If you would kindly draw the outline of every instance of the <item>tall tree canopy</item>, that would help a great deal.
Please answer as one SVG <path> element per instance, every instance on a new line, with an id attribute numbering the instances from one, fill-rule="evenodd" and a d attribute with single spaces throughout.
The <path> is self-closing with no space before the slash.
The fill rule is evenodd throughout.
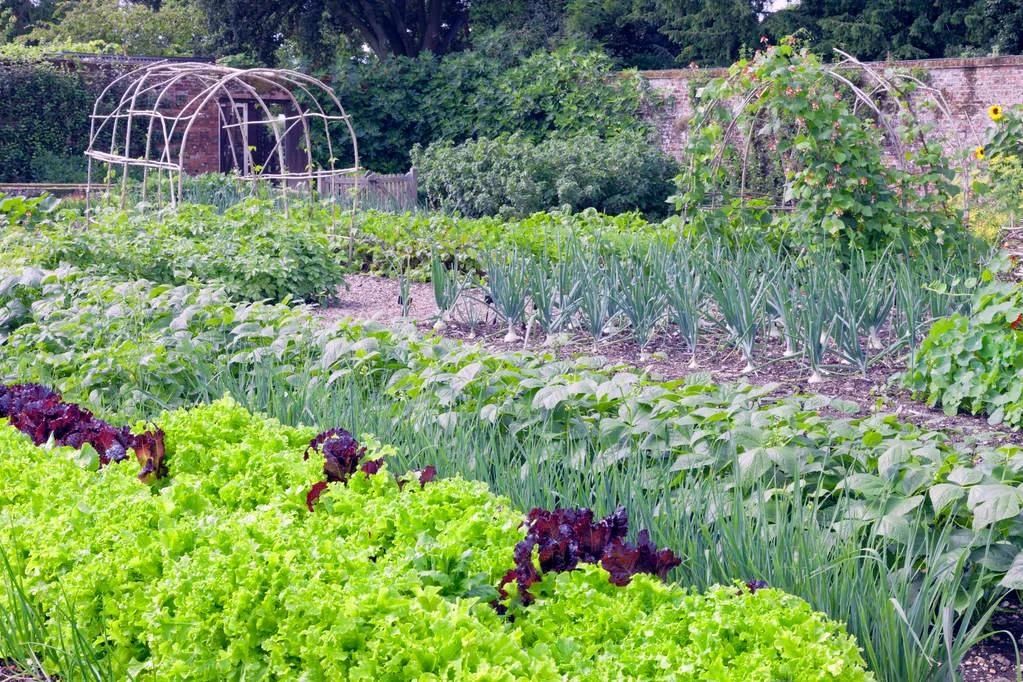
<path id="1" fill-rule="evenodd" d="M 283 55 L 314 68 L 328 67 L 342 57 L 375 58 L 441 56 L 469 48 L 499 49 L 517 57 L 567 44 L 604 50 L 619 67 L 666 68 L 693 63 L 706 66 L 726 65 L 758 48 L 764 35 L 775 41 L 791 33 L 806 37 L 813 48 L 827 58 L 837 46 L 864 59 L 945 57 L 1023 52 L 1023 0 L 795 0 L 779 11 L 771 11 L 769 0 L 1 0 L 0 5 L 0 43 L 11 40 L 41 42 L 102 40 L 119 44 L 126 50 L 173 54 L 201 48 L 218 56 L 243 55 L 252 61 L 273 66 Z"/>
<path id="2" fill-rule="evenodd" d="M 966 54 L 984 54 L 995 49 L 993 37 L 986 32 L 991 23 L 985 20 L 995 5 L 1023 7 L 1020 0 L 860 0 L 803 0 L 772 15 L 765 23 L 765 30 L 776 38 L 801 29 L 808 33 L 816 50 L 827 56 L 836 46 L 863 59 L 909 59 L 936 58 Z"/>
<path id="3" fill-rule="evenodd" d="M 364 45 L 379 57 L 398 56 L 414 57 L 424 52 L 442 55 L 465 46 L 467 41 L 469 25 L 469 0 L 200 0 L 222 49 L 228 52 L 248 52 L 268 63 L 273 62 L 275 53 L 285 38 L 294 37 L 308 56 L 322 56 L 322 51 L 331 47 L 324 42 L 343 34 L 355 45 Z"/>

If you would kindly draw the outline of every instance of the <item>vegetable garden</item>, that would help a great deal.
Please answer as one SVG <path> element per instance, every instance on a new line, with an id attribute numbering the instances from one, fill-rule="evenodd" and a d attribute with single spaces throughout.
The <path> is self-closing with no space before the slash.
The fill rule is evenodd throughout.
<path id="1" fill-rule="evenodd" d="M 927 145 L 913 146 L 909 167 L 886 166 L 876 120 L 862 115 L 815 59 L 786 44 L 764 51 L 707 86 L 669 218 L 551 210 L 523 217 L 348 211 L 329 201 L 292 199 L 285 215 L 272 188 L 211 178 L 189 180 L 179 207 L 83 205 L 0 196 L 0 668 L 68 680 L 409 679 L 957 680 L 968 652 L 991 636 L 993 615 L 1023 587 L 1023 447 L 1013 431 L 1023 425 L 1023 296 L 998 245 L 969 231 L 966 213 L 1015 218 L 1022 111 L 998 111 L 984 157 L 969 168 L 970 204 L 960 193 L 961 175 Z M 892 370 L 891 390 L 955 413 L 983 414 L 994 436 L 984 438 L 907 419 L 871 396 L 820 395 L 834 380 Z M 331 315 L 349 282 L 372 275 L 390 283 L 404 315 L 395 323 Z M 779 168 L 728 178 L 728 164 L 764 148 L 770 131 Z M 743 97 L 750 87 L 759 93 L 747 119 L 729 118 L 720 98 Z M 437 314 L 418 321 L 409 314 L 412 292 L 429 292 Z M 679 373 L 659 375 L 643 363 L 658 353 L 681 358 Z M 741 381 L 717 381 L 711 372 L 722 360 L 741 364 Z M 601 357 L 608 344 L 626 344 L 636 363 Z M 782 185 L 787 211 L 772 210 L 767 195 Z M 806 391 L 769 381 L 778 366 Z M 906 140 L 925 131 L 900 118 Z"/>

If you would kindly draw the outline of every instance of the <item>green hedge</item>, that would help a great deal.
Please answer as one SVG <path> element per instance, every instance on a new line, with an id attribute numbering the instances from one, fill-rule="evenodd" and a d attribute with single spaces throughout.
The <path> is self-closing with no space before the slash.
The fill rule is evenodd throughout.
<path id="1" fill-rule="evenodd" d="M 84 152 L 88 144 L 90 116 L 94 97 L 80 77 L 45 63 L 23 62 L 0 63 L 0 182 L 79 182 L 84 180 Z"/>
<path id="2" fill-rule="evenodd" d="M 590 208 L 611 214 L 637 210 L 652 215 L 665 215 L 677 165 L 641 133 L 620 135 L 606 140 L 594 135 L 553 136 L 537 143 L 520 134 L 494 139 L 484 138 L 455 145 L 448 142 L 413 148 L 412 159 L 419 173 L 421 192 L 432 206 L 470 217 L 497 215 L 504 217 L 521 217 L 540 211 L 558 208 L 574 211 Z"/>
<path id="3" fill-rule="evenodd" d="M 700 595 L 641 575 L 619 588 L 597 567 L 549 576 L 536 588 L 537 601 L 528 608 L 511 602 L 509 617 L 501 617 L 488 603 L 503 572 L 511 566 L 523 516 L 481 484 L 452 479 L 399 487 L 386 470 L 373 476 L 357 473 L 346 485 L 332 484 L 310 513 L 305 494 L 322 476 L 322 457 L 302 458 L 312 432 L 251 415 L 230 400 L 189 411 L 164 414 L 158 421 L 166 432 L 168 476 L 151 487 L 139 482 L 136 461 L 96 471 L 69 448 L 38 448 L 14 429 L 0 424 L 0 542 L 33 607 L 49 618 L 43 645 L 59 650 L 69 633 L 59 627 L 68 609 L 78 633 L 120 680 L 131 674 L 163 680 L 275 679 L 342 680 L 459 679 L 471 680 L 652 679 L 701 680 L 869 680 L 853 638 L 801 600 L 778 591 L 720 587 Z M 15 607 L 9 591 L 0 597 L 5 612 Z"/>

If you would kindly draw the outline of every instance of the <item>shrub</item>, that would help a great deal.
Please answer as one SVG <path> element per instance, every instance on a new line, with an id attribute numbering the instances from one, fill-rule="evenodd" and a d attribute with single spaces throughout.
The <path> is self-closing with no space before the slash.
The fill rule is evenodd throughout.
<path id="1" fill-rule="evenodd" d="M 1015 428 L 1023 427 L 1023 382 L 1019 379 L 1023 373 L 1023 286 L 992 280 L 977 296 L 972 314 L 968 317 L 958 314 L 936 321 L 913 358 L 903 380 L 917 397 L 925 398 L 930 406 L 940 404 L 948 415 L 964 410 L 973 414 L 987 413 L 991 423 L 1004 423 Z"/>
<path id="2" fill-rule="evenodd" d="M 534 142 L 521 135 L 492 139 L 483 138 L 458 145 L 438 143 L 425 148 L 417 146 L 413 151 L 413 162 L 419 172 L 421 191 L 433 206 L 471 217 L 490 215 L 519 217 L 554 208 L 573 210 L 593 208 L 605 213 L 618 213 L 635 210 L 654 215 L 664 214 L 676 165 L 640 134 L 623 135 L 607 140 L 591 135 L 553 137 L 541 142 Z"/>
<path id="3" fill-rule="evenodd" d="M 417 58 L 352 59 L 330 78 L 354 125 L 359 141 L 360 157 L 367 168 L 380 172 L 402 172 L 407 170 L 412 146 L 445 140 L 459 143 L 476 136 L 495 137 L 518 132 L 531 141 L 578 134 L 613 136 L 625 131 L 647 128 L 638 115 L 647 98 L 638 77 L 622 77 L 605 54 L 568 47 L 521 56 L 508 45 L 495 45 L 438 58 L 427 53 Z"/>
<path id="4" fill-rule="evenodd" d="M 331 484 L 310 514 L 305 503 L 306 490 L 322 477 L 322 461 L 301 456 L 311 433 L 255 416 L 226 400 L 188 412 L 167 413 L 158 420 L 166 433 L 169 476 L 150 487 L 138 482 L 138 465 L 130 461 L 95 472 L 66 448 L 39 449 L 11 428 L 0 425 L 0 494 L 8 521 L 0 527 L 0 542 L 41 613 L 56 615 L 68 603 L 80 633 L 119 677 L 142 673 L 164 680 L 265 679 L 607 679 L 607 675 L 648 679 L 718 679 L 869 680 L 855 643 L 837 624 L 810 610 L 805 602 L 770 589 L 715 588 L 703 596 L 638 575 L 625 587 L 615 587 L 600 568 L 548 575 L 536 588 L 538 601 L 505 619 L 487 604 L 503 569 L 510 564 L 522 516 L 480 484 L 457 479 L 398 486 L 385 468 L 373 476 L 357 473 L 345 484 Z M 50 621 L 44 644 L 59 647 L 64 634 Z M 367 456 L 386 454 L 378 445 Z"/>

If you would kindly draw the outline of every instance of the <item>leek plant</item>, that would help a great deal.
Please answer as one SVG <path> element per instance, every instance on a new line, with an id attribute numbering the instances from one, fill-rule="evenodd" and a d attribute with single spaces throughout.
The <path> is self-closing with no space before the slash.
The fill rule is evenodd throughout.
<path id="1" fill-rule="evenodd" d="M 793 271 L 794 266 L 787 254 L 772 252 L 764 256 L 763 271 L 771 273 L 765 285 L 765 301 L 768 314 L 773 317 L 780 328 L 785 341 L 784 357 L 792 357 L 798 355 L 797 346 L 799 315 L 798 316 L 799 295 L 796 276 Z"/>
<path id="2" fill-rule="evenodd" d="M 850 256 L 847 275 L 850 289 L 849 303 L 855 307 L 855 312 L 851 315 L 861 320 L 859 332 L 867 334 L 867 347 L 872 350 L 880 350 L 884 347 L 879 335 L 880 330 L 885 326 L 894 308 L 896 296 L 896 289 L 893 272 L 891 252 L 887 250 L 883 256 L 870 262 L 863 251 L 858 251 Z"/>
<path id="3" fill-rule="evenodd" d="M 508 326 L 505 342 L 512 343 L 520 339 L 515 330 L 516 326 L 521 325 L 525 322 L 525 314 L 530 291 L 529 272 L 529 259 L 515 252 L 488 253 L 483 260 L 487 275 L 489 296 L 496 311 L 506 322 Z"/>
<path id="4" fill-rule="evenodd" d="M 796 313 L 796 331 L 811 373 L 807 380 L 808 384 L 818 384 L 824 380 L 821 374 L 827 341 L 831 334 L 834 322 L 833 312 L 829 304 L 828 293 L 831 286 L 831 279 L 824 261 L 817 261 L 804 270 L 802 281 L 801 300 Z"/>
<path id="5" fill-rule="evenodd" d="M 694 370 L 697 366 L 696 355 L 702 304 L 704 299 L 705 281 L 694 255 L 694 245 L 690 243 L 681 243 L 666 254 L 664 269 L 666 279 L 665 294 L 670 313 L 690 354 L 689 367 Z"/>
<path id="6" fill-rule="evenodd" d="M 741 350 L 747 363 L 743 372 L 748 373 L 754 371 L 753 358 L 757 336 L 762 322 L 767 279 L 759 270 L 758 257 L 748 251 L 725 250 L 719 247 L 714 254 L 715 267 L 708 278 L 708 287 L 722 317 L 722 324 L 732 340 Z"/>
<path id="7" fill-rule="evenodd" d="M 602 268 L 598 257 L 577 251 L 574 256 L 577 280 L 584 282 L 580 292 L 579 305 L 583 327 L 591 337 L 595 348 L 603 336 L 609 323 L 616 313 L 611 296 L 611 285 L 607 272 Z"/>
<path id="8" fill-rule="evenodd" d="M 609 279 L 611 286 L 611 296 L 630 324 L 634 340 L 643 352 L 651 341 L 655 328 L 666 313 L 667 299 L 665 292 L 666 273 L 663 260 L 657 257 L 652 248 L 645 249 L 634 247 L 626 256 L 611 260 Z"/>
<path id="9" fill-rule="evenodd" d="M 439 312 L 434 328 L 439 331 L 445 329 L 450 320 L 451 312 L 457 303 L 464 287 L 464 282 L 458 270 L 457 257 L 451 268 L 446 265 L 443 258 L 438 252 L 434 251 L 431 257 L 431 276 L 435 301 Z"/>
<path id="10" fill-rule="evenodd" d="M 572 276 L 572 268 L 562 261 L 554 265 L 554 273 L 548 270 L 540 259 L 534 258 L 530 260 L 528 283 L 529 287 L 529 295 L 533 308 L 533 317 L 546 334 L 548 343 L 552 336 L 566 328 L 577 311 L 579 302 L 578 293 L 581 283 Z"/>

